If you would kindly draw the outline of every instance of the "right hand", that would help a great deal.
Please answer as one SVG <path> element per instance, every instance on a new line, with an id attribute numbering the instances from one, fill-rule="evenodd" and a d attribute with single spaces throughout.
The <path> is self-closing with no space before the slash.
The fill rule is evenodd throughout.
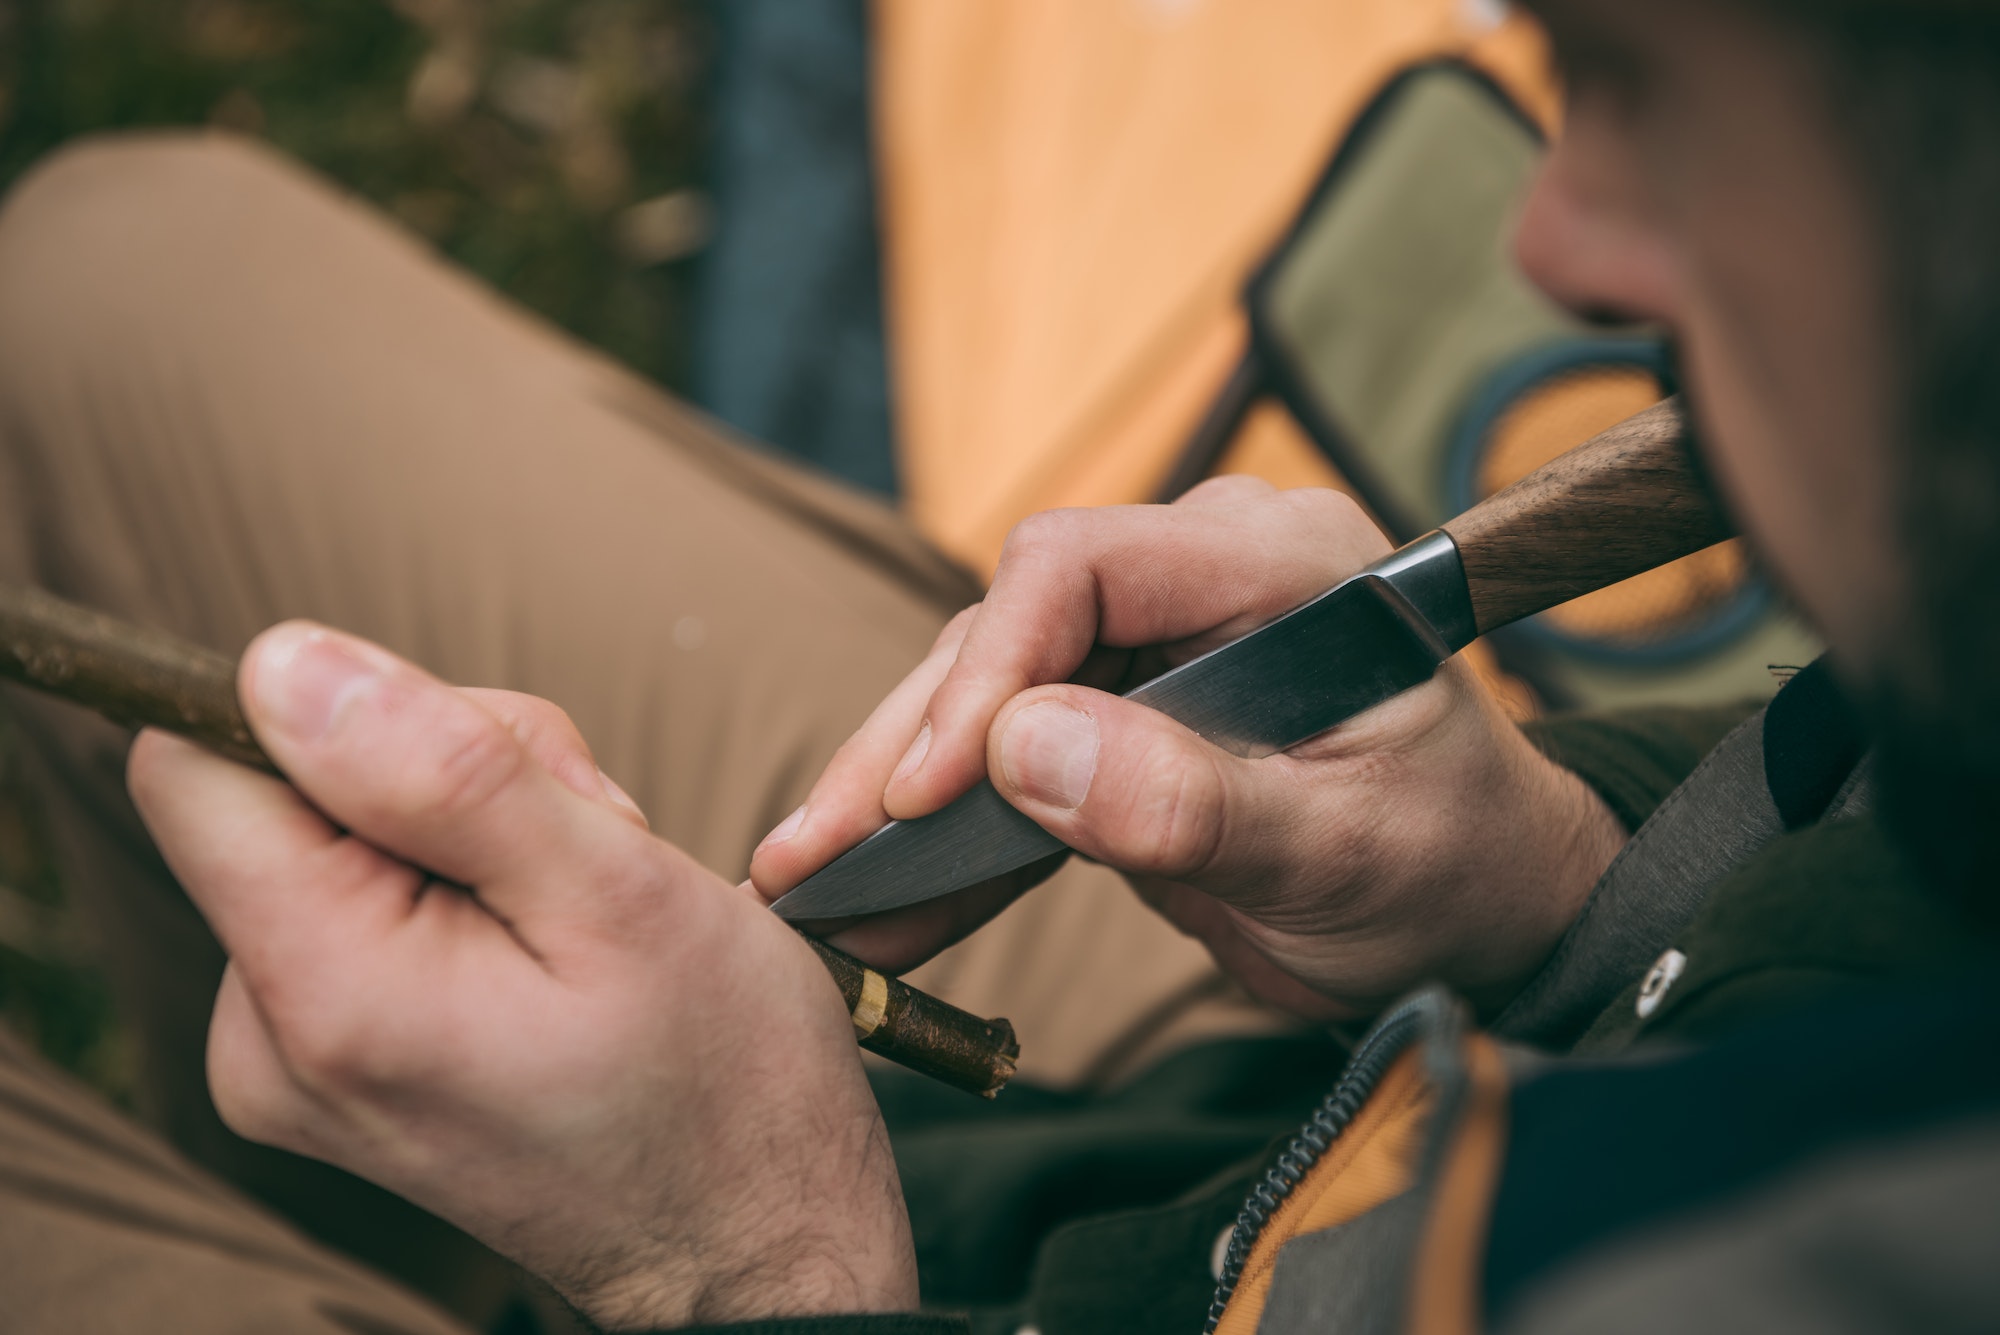
<path id="1" fill-rule="evenodd" d="M 1365 1013 L 1423 979 L 1442 979 L 1490 1009 L 1503 1004 L 1545 959 L 1627 833 L 1586 784 L 1536 752 L 1463 663 L 1447 663 L 1434 679 L 1286 752 L 1253 761 L 1226 754 L 1163 715 L 1112 694 L 1266 622 L 1387 553 L 1390 544 L 1350 499 L 1329 489 L 1284 491 L 1242 477 L 1211 480 L 1175 504 L 1051 512 L 1028 519 L 1010 537 L 987 598 L 949 623 L 929 655 L 836 755 L 802 807 L 757 849 L 751 883 L 772 901 L 886 821 L 928 815 L 989 775 L 1003 796 L 1075 850 L 1123 871 L 1139 892 L 1258 996 L 1317 1019 Z M 1052 860 L 1027 873 L 874 918 L 827 926 L 835 943 L 883 968 L 908 968 L 979 925 L 1056 865 Z"/>

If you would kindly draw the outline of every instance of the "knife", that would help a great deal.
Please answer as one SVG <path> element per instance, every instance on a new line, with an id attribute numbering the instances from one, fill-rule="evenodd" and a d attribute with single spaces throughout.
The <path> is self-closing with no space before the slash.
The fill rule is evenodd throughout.
<path id="1" fill-rule="evenodd" d="M 1288 749 L 1432 677 L 1441 663 L 1486 632 L 1724 540 L 1731 535 L 1730 523 L 1704 484 L 1689 447 L 1685 417 L 1671 398 L 1600 434 L 1433 531 L 1260 628 L 1150 680 L 1124 696 L 1175 719 L 1218 747 L 1250 759 Z M 788 920 L 841 918 L 910 906 L 1002 876 L 1065 847 L 983 782 L 932 815 L 890 823 L 820 869 L 772 905 Z"/>

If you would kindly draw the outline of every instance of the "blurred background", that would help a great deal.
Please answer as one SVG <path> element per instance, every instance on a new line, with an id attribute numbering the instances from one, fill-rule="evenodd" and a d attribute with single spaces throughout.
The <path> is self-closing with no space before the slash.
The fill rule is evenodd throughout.
<path id="1" fill-rule="evenodd" d="M 714 14 L 686 0 L 0 0 L 0 187 L 57 144 L 93 130 L 148 125 L 214 125 L 265 138 L 371 200 L 465 266 L 555 321 L 671 386 L 686 386 L 691 263 L 711 235 L 711 209 L 703 184 L 706 90 L 717 46 Z"/>
<path id="2" fill-rule="evenodd" d="M 710 6 L 680 0 L 0 0 L 0 190 L 56 145 L 89 131 L 149 125 L 215 125 L 266 139 L 368 198 L 469 269 L 545 316 L 673 388 L 689 388 L 691 315 L 700 256 L 714 231 L 708 175 L 708 108 L 720 38 Z M 129 1061 L 110 1022 L 105 994 L 69 921 L 8 732 L 0 732 L 0 1016 L 114 1096 L 125 1090 Z"/>
<path id="3" fill-rule="evenodd" d="M 1516 273 L 1508 244 L 1515 205 L 1560 119 L 1560 97 L 1540 28 L 1501 0 L 322 0 L 0 0 L 0 190 L 65 142 L 100 130 L 199 125 L 260 138 L 334 179 L 503 293 L 760 441 L 897 503 L 919 533 L 971 570 L 988 573 L 1012 524 L 1037 509 L 1164 500 L 1216 471 L 1350 490 L 1398 539 L 1409 539 L 1663 394 L 1669 360 L 1655 330 L 1586 327 Z M 1816 652 L 1740 551 L 1722 547 L 1594 595 L 1478 645 L 1474 657 L 1516 711 L 1731 699 L 1770 692 L 1770 665 L 1804 663 Z M 131 1063 L 58 884 L 0 713 L 0 1016 L 117 1099 Z"/>

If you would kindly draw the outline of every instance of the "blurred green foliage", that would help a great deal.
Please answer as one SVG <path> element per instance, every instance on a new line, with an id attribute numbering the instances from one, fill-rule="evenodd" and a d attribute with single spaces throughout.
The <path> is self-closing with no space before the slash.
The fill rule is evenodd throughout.
<path id="1" fill-rule="evenodd" d="M 48 1057 L 80 1074 L 112 1098 L 127 1102 L 132 1082 L 131 1056 L 113 1019 L 109 992 L 101 975 L 91 964 L 76 920 L 65 911 L 46 828 L 33 786 L 23 770 L 20 748 L 12 727 L 0 714 L 0 1018 L 36 1044 Z"/>
<path id="2" fill-rule="evenodd" d="M 701 0 L 0 0 L 0 189 L 68 139 L 109 128 L 211 125 L 262 137 L 368 198 L 506 293 L 669 386 L 683 381 L 691 259 L 707 240 L 708 209 L 699 185 L 713 22 Z M 11 731 L 0 717 L 0 1016 L 116 1099 L 130 1089 L 130 1066 L 101 980 L 63 903 L 45 833 Z"/>
<path id="3" fill-rule="evenodd" d="M 0 0 L 0 186 L 68 138 L 112 127 L 213 124 L 264 137 L 380 205 L 495 286 L 657 379 L 682 381 L 689 259 L 706 239 L 707 209 L 697 183 L 704 137 L 703 86 L 713 43 L 709 13 L 694 0 Z"/>

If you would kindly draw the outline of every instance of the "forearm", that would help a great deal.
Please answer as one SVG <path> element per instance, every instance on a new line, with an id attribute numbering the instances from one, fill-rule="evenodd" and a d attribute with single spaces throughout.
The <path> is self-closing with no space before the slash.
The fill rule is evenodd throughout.
<path id="1" fill-rule="evenodd" d="M 748 1156 L 738 1179 L 713 1181 L 701 1195 L 711 1208 L 697 1221 L 690 1211 L 626 1230 L 630 1243 L 623 1264 L 589 1265 L 548 1276 L 579 1309 L 607 1330 L 685 1329 L 741 1323 L 757 1329 L 862 1313 L 881 1320 L 914 1312 L 918 1298 L 917 1268 L 908 1217 L 886 1130 L 872 1106 L 844 1135 L 840 1128 L 798 1123 L 790 1138 L 814 1146 L 814 1152 L 800 1157 L 793 1147 L 773 1146 L 770 1154 Z M 695 1158 L 708 1157 L 708 1149 L 697 1135 L 681 1151 Z"/>

